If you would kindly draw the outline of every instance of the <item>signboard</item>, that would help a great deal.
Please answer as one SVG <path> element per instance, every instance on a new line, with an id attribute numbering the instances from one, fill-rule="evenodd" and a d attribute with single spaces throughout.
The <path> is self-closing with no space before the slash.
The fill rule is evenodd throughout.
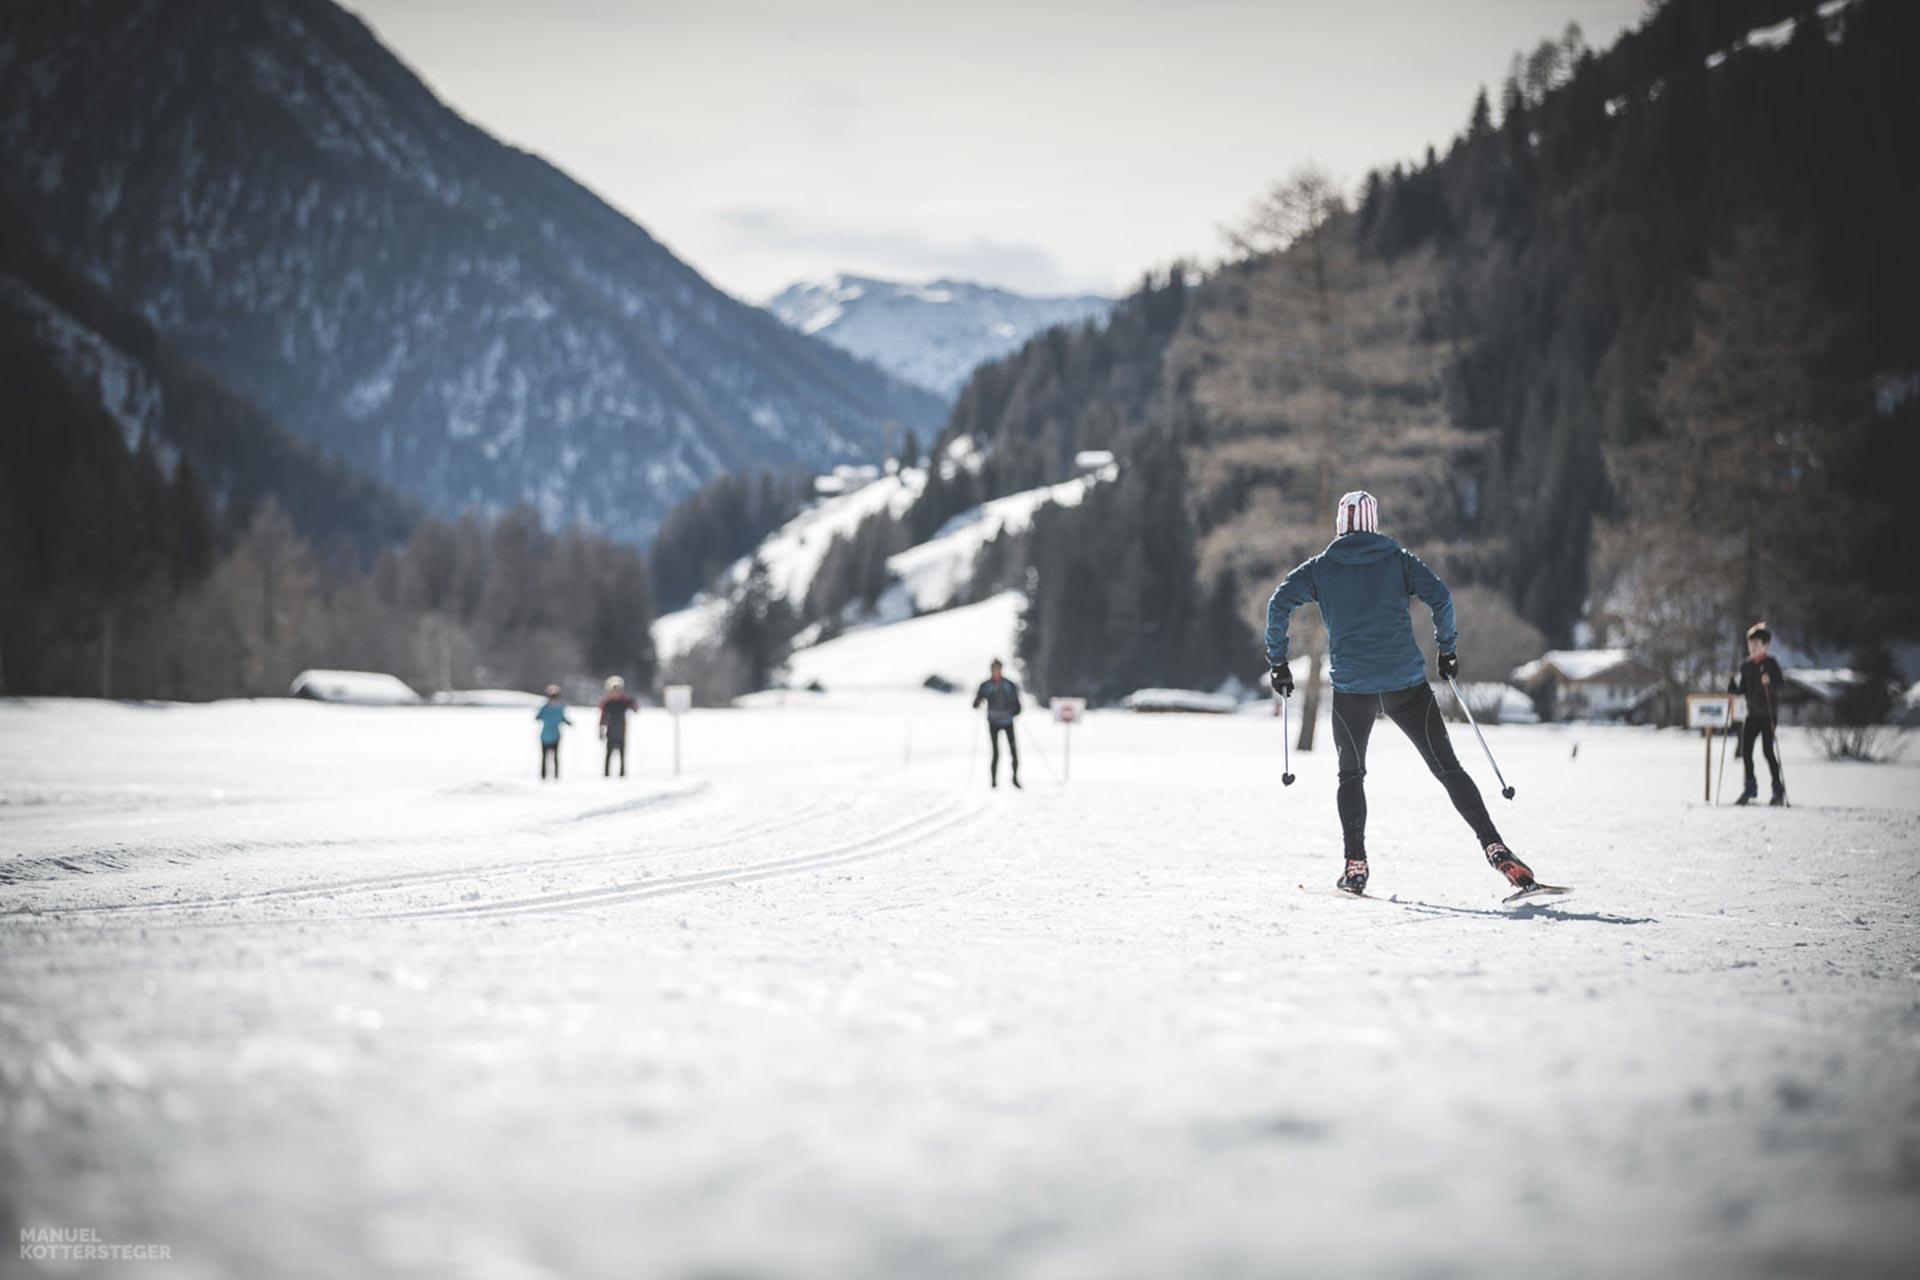
<path id="1" fill-rule="evenodd" d="M 1734 713 L 1735 697 L 1728 694 L 1688 694 L 1686 706 L 1686 728 L 1724 732 L 1735 723 Z"/>
<path id="2" fill-rule="evenodd" d="M 1050 701 L 1050 706 L 1057 722 L 1064 724 L 1073 724 L 1083 717 L 1086 707 L 1086 699 L 1079 697 L 1053 697 Z"/>
<path id="3" fill-rule="evenodd" d="M 689 712 L 692 707 L 692 691 L 690 685 L 670 685 L 663 688 L 664 709 L 676 716 Z"/>

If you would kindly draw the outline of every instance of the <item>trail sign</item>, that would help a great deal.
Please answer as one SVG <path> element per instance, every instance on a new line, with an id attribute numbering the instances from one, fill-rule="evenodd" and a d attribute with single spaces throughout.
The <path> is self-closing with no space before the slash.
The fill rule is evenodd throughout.
<path id="1" fill-rule="evenodd" d="M 1729 694 L 1704 694 L 1696 693 L 1687 695 L 1686 712 L 1686 728 L 1704 730 L 1705 752 L 1704 800 L 1713 803 L 1713 740 L 1716 732 L 1730 733 L 1735 719 L 1735 697 Z M 1723 775 L 1724 771 L 1724 745 L 1723 741 Z"/>
<path id="2" fill-rule="evenodd" d="M 1063 786 L 1070 775 L 1071 751 L 1071 728 L 1085 713 L 1086 699 L 1082 697 L 1052 697 L 1049 702 L 1056 721 L 1062 725 L 1063 737 L 1063 760 L 1061 781 Z"/>
<path id="3" fill-rule="evenodd" d="M 1729 694 L 1696 694 L 1687 695 L 1686 712 L 1686 728 L 1725 732 L 1734 724 L 1734 696 Z"/>

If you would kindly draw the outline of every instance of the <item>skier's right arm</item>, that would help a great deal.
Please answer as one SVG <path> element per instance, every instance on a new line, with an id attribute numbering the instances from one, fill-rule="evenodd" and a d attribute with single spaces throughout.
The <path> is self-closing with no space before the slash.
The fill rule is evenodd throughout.
<path id="1" fill-rule="evenodd" d="M 1285 664 L 1288 655 L 1290 618 L 1293 611 L 1308 602 L 1318 600 L 1312 572 L 1312 561 L 1307 561 L 1296 567 L 1275 590 L 1269 602 L 1265 638 L 1266 654 L 1271 667 Z"/>

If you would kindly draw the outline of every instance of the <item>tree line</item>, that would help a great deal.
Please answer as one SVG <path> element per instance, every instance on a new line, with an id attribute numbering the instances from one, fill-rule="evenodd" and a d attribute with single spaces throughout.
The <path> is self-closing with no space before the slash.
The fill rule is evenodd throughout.
<path id="1" fill-rule="evenodd" d="M 653 680 L 652 607 L 647 561 L 638 550 L 577 531 L 555 534 L 524 506 L 495 519 L 418 520 L 404 538 L 363 556 L 348 537 L 320 538 L 302 528 L 279 491 L 221 500 L 192 455 L 143 431 L 130 446 L 121 423 L 31 347 L 0 343 L 0 369 L 12 396 L 13 424 L 0 437 L 0 690 L 10 695 L 65 694 L 188 700 L 285 694 L 295 673 L 311 665 L 392 671 L 420 690 L 497 686 L 538 689 L 549 681 L 619 673 L 641 689 Z"/>

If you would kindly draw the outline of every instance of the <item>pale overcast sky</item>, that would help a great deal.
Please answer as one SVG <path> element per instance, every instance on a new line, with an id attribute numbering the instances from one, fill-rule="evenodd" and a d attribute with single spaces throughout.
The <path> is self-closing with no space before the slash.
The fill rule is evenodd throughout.
<path id="1" fill-rule="evenodd" d="M 544 156 L 635 219 L 725 290 L 758 302 L 797 278 L 842 271 L 921 281 L 946 274 L 1033 292 L 1124 291 L 1149 267 L 1220 254 L 1219 226 L 1292 168 L 1312 160 L 1353 185 L 1369 170 L 1444 144 L 1463 124 L 1480 85 L 1494 96 L 1512 55 L 1578 21 L 1592 47 L 1604 47 L 1640 17 L 1645 0 L 1057 0 L 975 0 L 954 6 L 890 0 L 346 0 L 453 107 L 500 138 Z"/>

